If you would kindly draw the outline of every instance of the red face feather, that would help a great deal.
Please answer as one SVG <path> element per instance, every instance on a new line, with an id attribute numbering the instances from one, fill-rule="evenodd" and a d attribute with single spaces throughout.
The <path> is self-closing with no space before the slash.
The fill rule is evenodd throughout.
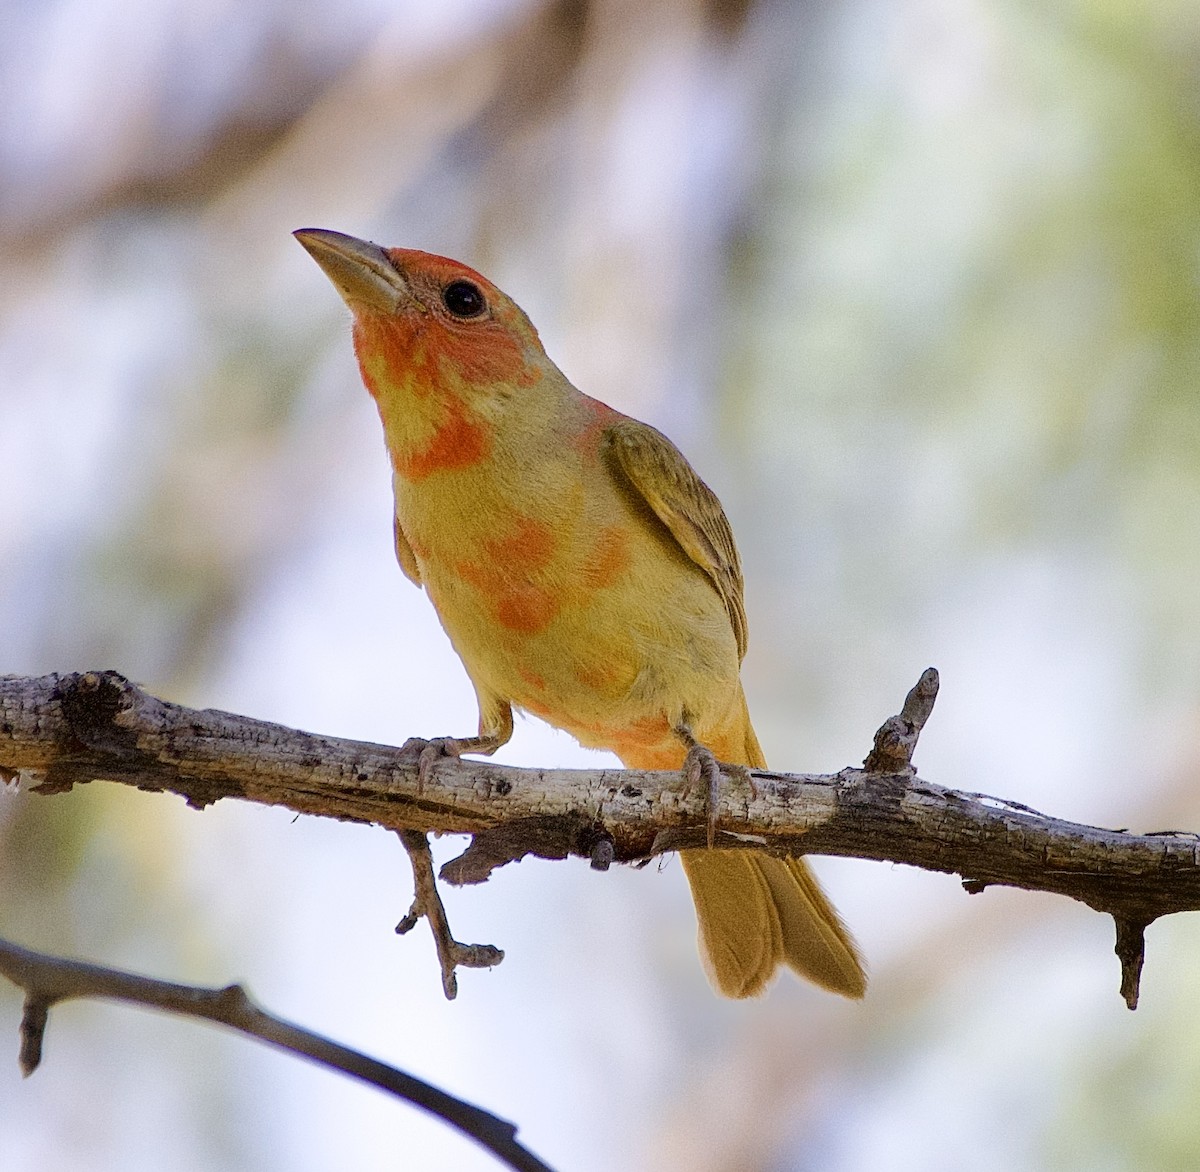
<path id="1" fill-rule="evenodd" d="M 459 262 L 422 251 L 395 248 L 386 251 L 388 257 L 408 282 L 418 303 L 396 316 L 416 319 L 428 354 L 436 355 L 442 377 L 480 386 L 504 384 L 514 387 L 529 387 L 544 377 L 541 365 L 530 358 L 545 356 L 537 332 L 523 312 L 505 295 L 478 272 Z M 478 288 L 486 304 L 486 311 L 477 318 L 458 319 L 442 303 L 443 292 L 457 282 L 466 282 Z"/>

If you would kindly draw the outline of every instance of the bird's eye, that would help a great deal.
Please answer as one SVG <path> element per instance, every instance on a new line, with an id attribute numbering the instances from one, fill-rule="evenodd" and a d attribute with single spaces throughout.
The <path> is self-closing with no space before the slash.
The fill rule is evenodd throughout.
<path id="1" fill-rule="evenodd" d="M 464 280 L 456 280 L 448 285 L 442 292 L 442 300 L 447 310 L 456 317 L 465 319 L 477 317 L 486 311 L 487 303 L 482 291 L 474 283 Z"/>

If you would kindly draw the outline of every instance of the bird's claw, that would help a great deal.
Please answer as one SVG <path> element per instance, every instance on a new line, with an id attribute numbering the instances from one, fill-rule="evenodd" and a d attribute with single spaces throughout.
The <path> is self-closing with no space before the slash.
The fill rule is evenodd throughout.
<path id="1" fill-rule="evenodd" d="M 429 739 L 413 737 L 405 741 L 400 748 L 401 759 L 407 764 L 416 764 L 418 769 L 417 792 L 421 793 L 429 776 L 429 771 L 437 761 L 448 758 L 459 758 L 465 749 L 460 739 L 451 737 L 441 737 Z"/>
<path id="2" fill-rule="evenodd" d="M 697 786 L 704 780 L 707 812 L 707 845 L 710 849 L 714 847 L 716 837 L 721 780 L 721 767 L 712 751 L 697 742 L 689 746 L 683 769 L 685 779 L 689 788 Z"/>

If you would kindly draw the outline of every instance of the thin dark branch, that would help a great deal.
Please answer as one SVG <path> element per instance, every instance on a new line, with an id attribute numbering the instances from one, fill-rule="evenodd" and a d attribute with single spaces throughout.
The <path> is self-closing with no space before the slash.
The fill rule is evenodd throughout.
<path id="1" fill-rule="evenodd" d="M 1200 841 L 1194 833 L 1136 834 L 1069 823 L 1005 800 L 940 787 L 918 777 L 911 756 L 937 693 L 937 674 L 930 668 L 911 691 L 900 714 L 883 723 L 866 768 L 814 775 L 754 771 L 748 778 L 729 775 L 715 796 L 682 784 L 679 772 L 522 769 L 448 757 L 434 763 L 422 787 L 412 755 L 387 746 L 323 737 L 219 711 L 189 709 L 154 698 L 114 672 L 0 678 L 0 775 L 15 775 L 41 793 L 57 793 L 98 778 L 181 795 L 196 808 L 231 797 L 400 830 L 471 834 L 469 850 L 442 868 L 441 878 L 454 883 L 481 882 L 497 867 L 530 854 L 545 858 L 581 856 L 597 864 L 641 862 L 662 851 L 705 846 L 711 820 L 719 847 L 846 856 L 900 863 L 960 875 L 968 892 L 1001 885 L 1065 894 L 1113 917 L 1118 926 L 1124 997 L 1133 1004 L 1141 962 L 1140 929 L 1162 915 L 1200 908 Z"/>
<path id="2" fill-rule="evenodd" d="M 49 1010 L 55 1003 L 76 998 L 98 998 L 128 1002 L 214 1022 L 373 1085 L 433 1114 L 483 1146 L 511 1168 L 526 1172 L 550 1172 L 549 1167 L 516 1141 L 516 1126 L 399 1070 L 272 1015 L 257 1007 L 239 984 L 215 989 L 170 983 L 102 966 L 45 955 L 0 939 L 0 973 L 26 992 L 25 1008 L 21 1025 L 20 1064 L 26 1077 L 39 1065 Z"/>

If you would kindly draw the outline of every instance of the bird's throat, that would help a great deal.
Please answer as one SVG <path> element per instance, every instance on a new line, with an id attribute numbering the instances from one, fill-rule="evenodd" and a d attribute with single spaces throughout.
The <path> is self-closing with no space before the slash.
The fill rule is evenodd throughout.
<path id="1" fill-rule="evenodd" d="M 450 386 L 438 364 L 429 357 L 421 335 L 390 321 L 379 326 L 369 320 L 356 322 L 354 332 L 355 348 L 363 381 L 379 409 L 394 472 L 405 480 L 420 481 L 439 471 L 470 467 L 485 459 L 491 450 L 492 426 L 471 408 L 461 388 Z"/>

